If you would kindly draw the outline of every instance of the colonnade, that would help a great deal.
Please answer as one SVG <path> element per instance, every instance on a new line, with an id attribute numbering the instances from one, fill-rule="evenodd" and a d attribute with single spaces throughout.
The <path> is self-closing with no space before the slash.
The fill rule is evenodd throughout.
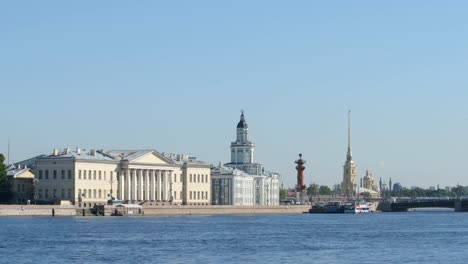
<path id="1" fill-rule="evenodd" d="M 131 169 L 125 169 L 120 172 L 118 176 L 117 197 L 119 200 L 138 201 L 171 201 L 173 171 L 167 170 L 139 169 Z"/>

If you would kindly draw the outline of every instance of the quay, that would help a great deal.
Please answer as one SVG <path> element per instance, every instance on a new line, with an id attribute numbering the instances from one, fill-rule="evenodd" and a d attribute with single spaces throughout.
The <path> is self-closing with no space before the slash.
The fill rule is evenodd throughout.
<path id="1" fill-rule="evenodd" d="M 140 210 L 123 210 L 117 206 L 106 205 L 101 207 L 91 208 L 76 207 L 72 205 L 65 206 L 61 205 L 0 205 L 0 217 L 9 216 L 41 217 L 76 216 L 89 216 L 98 215 L 109 216 L 114 215 L 116 211 L 121 215 L 144 216 L 173 216 L 196 215 L 227 215 L 282 214 L 301 214 L 309 209 L 310 205 L 289 205 L 267 206 L 192 206 L 170 205 L 157 205 L 147 206 L 143 205 Z"/>

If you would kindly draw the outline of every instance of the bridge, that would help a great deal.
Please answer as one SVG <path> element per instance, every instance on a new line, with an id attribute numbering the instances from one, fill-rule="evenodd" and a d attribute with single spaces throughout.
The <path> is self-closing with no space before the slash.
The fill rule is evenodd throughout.
<path id="1" fill-rule="evenodd" d="M 454 208 L 456 212 L 468 212 L 468 200 L 452 199 L 416 199 L 414 200 L 410 200 L 390 201 L 392 202 L 387 201 L 381 202 L 379 205 L 378 210 L 381 210 L 383 212 L 405 212 L 412 208 Z"/>

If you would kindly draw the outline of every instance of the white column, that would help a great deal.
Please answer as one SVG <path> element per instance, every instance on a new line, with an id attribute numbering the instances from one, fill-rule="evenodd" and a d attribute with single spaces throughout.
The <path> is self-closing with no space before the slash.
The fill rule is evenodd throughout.
<path id="1" fill-rule="evenodd" d="M 163 182 L 162 180 L 163 186 L 163 200 L 165 201 L 169 200 L 166 198 L 168 197 L 167 194 L 167 172 L 165 169 L 163 172 Z"/>
<path id="2" fill-rule="evenodd" d="M 155 182 L 155 170 L 151 170 L 150 172 L 151 185 L 150 200 L 154 201 L 155 199 L 156 201 L 155 194 L 156 187 Z"/>
<path id="3" fill-rule="evenodd" d="M 138 200 L 138 192 L 137 171 L 135 168 L 133 171 L 133 190 L 132 188 L 133 196 L 133 200 L 136 201 Z"/>
<path id="4" fill-rule="evenodd" d="M 130 200 L 130 171 L 128 168 L 125 172 L 125 196 L 124 194 L 125 200 Z"/>
<path id="5" fill-rule="evenodd" d="M 161 182 L 162 176 L 161 170 L 158 170 L 157 173 L 157 200 L 161 201 L 162 199 L 162 186 Z"/>
<path id="6" fill-rule="evenodd" d="M 119 191 L 117 198 L 119 200 L 123 200 L 123 174 L 122 169 L 119 173 L 118 184 L 119 188 L 118 189 L 118 193 Z"/>
<path id="7" fill-rule="evenodd" d="M 139 187 L 139 191 L 138 200 L 144 200 L 143 195 L 143 171 L 144 170 L 140 169 L 138 175 L 139 175 L 138 179 L 139 183 L 138 185 Z"/>
<path id="8" fill-rule="evenodd" d="M 157 171 L 153 170 L 151 176 L 151 183 L 153 190 L 151 196 L 152 194 L 152 196 L 151 200 L 156 201 L 156 172 Z"/>
<path id="9" fill-rule="evenodd" d="M 144 187 L 145 193 L 144 200 L 146 201 L 150 200 L 149 191 L 150 187 L 149 180 L 149 170 L 145 170 L 145 175 L 144 173 L 145 181 L 145 189 Z"/>

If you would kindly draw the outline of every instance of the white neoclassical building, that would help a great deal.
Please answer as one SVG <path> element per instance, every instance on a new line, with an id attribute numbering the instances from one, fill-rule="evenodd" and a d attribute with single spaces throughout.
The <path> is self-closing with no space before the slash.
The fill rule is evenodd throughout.
<path id="1" fill-rule="evenodd" d="M 92 206 L 96 204 L 104 204 L 111 198 L 128 203 L 143 203 L 147 202 L 181 204 L 210 204 L 210 165 L 185 155 L 161 154 L 154 150 L 91 150 L 87 151 L 79 149 L 74 150 L 66 149 L 62 151 L 56 150 L 50 155 L 37 158 L 35 168 L 36 183 L 35 188 L 35 195 L 38 200 L 46 202 L 56 202 L 62 200 L 68 200 L 79 206 Z"/>
<path id="2" fill-rule="evenodd" d="M 237 205 L 242 206 L 265 205 L 279 205 L 279 180 L 280 176 L 278 173 L 266 172 L 261 164 L 254 162 L 254 144 L 248 140 L 248 127 L 243 111 L 236 129 L 236 141 L 231 143 L 231 162 L 221 166 L 215 167 L 211 172 L 212 183 L 211 188 L 212 197 L 210 202 L 214 205 Z"/>

